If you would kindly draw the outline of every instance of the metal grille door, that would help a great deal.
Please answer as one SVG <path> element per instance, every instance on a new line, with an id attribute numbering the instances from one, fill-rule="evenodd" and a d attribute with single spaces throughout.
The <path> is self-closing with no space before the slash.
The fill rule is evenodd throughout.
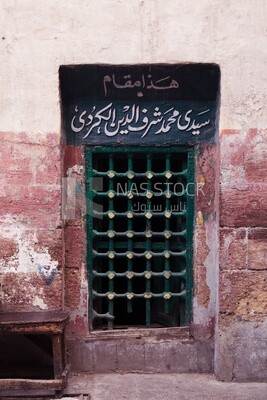
<path id="1" fill-rule="evenodd" d="M 194 154 L 192 148 L 149 148 L 135 147 L 124 149 L 116 147 L 87 147 L 86 152 L 87 223 L 90 322 L 92 329 L 103 329 L 126 328 L 130 326 L 143 327 L 184 326 L 190 322 L 192 290 L 191 264 L 192 248 L 194 191 Z"/>

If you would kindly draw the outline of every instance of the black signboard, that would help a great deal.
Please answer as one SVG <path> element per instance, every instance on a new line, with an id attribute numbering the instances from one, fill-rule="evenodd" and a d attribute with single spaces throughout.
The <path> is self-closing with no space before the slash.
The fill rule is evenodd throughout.
<path id="1" fill-rule="evenodd" d="M 205 142 L 215 142 L 218 120 L 218 108 L 220 73 L 219 67 L 214 64 L 181 64 L 177 65 L 157 64 L 150 65 L 96 65 L 60 66 L 60 85 L 63 127 L 67 144 L 74 145 L 113 145 L 117 144 L 132 145 L 162 145 L 181 144 L 192 145 Z"/>

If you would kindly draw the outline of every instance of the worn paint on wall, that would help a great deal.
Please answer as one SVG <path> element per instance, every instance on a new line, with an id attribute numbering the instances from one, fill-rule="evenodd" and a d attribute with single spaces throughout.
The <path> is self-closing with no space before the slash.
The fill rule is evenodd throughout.
<path id="1" fill-rule="evenodd" d="M 121 64 L 163 62 L 167 63 L 208 62 L 219 64 L 221 69 L 220 155 L 220 214 L 217 215 L 218 191 L 208 190 L 208 201 L 199 199 L 195 239 L 195 282 L 194 321 L 199 330 L 199 337 L 212 337 L 215 328 L 215 370 L 219 379 L 266 379 L 266 306 L 264 294 L 266 233 L 266 188 L 262 181 L 266 178 L 266 81 L 266 1 L 207 0 L 186 2 L 179 0 L 129 0 L 125 2 L 118 0 L 68 1 L 64 5 L 58 0 L 39 2 L 32 0 L 2 0 L 0 18 L 0 82 L 1 88 L 0 111 L 0 206 L 1 310 L 59 309 L 63 306 L 62 295 L 65 290 L 66 307 L 71 311 L 70 335 L 84 338 L 87 333 L 86 319 L 87 289 L 84 249 L 80 247 L 76 237 L 83 235 L 84 195 L 76 196 L 74 211 L 75 220 L 67 223 L 62 243 L 61 197 L 60 110 L 58 83 L 59 65 L 95 63 Z M 177 357 L 173 357 L 172 371 L 180 360 L 190 356 L 190 360 L 202 370 L 205 363 L 212 369 L 212 340 L 198 342 L 196 347 L 177 345 Z M 205 149 L 198 157 L 197 176 L 206 186 L 210 181 L 215 189 L 218 184 L 218 154 L 213 154 L 211 149 Z M 92 369 L 104 367 L 100 360 L 112 360 L 105 366 L 111 369 L 116 365 L 126 365 L 122 354 L 116 359 L 111 357 L 123 344 L 103 347 L 103 341 L 97 341 Z M 66 149 L 64 177 L 71 176 L 82 189 L 82 151 Z M 142 370 L 142 361 L 155 347 L 148 345 L 137 347 L 140 355 L 136 362 Z M 85 346 L 83 367 L 91 368 L 92 344 L 81 343 Z M 221 241 L 220 264 L 217 253 L 219 220 Z M 148 370 L 154 369 L 153 358 L 145 360 Z M 172 352 L 174 347 L 163 344 L 160 349 Z M 76 353 L 79 342 L 72 341 L 71 345 Z M 167 371 L 169 363 L 164 361 L 160 367 Z M 222 284 L 219 299 L 218 292 L 219 277 Z M 203 171 L 202 163 L 210 167 Z M 209 160 L 215 160 L 215 164 L 209 164 Z"/>
<path id="2" fill-rule="evenodd" d="M 227 380 L 267 379 L 266 370 L 267 348 L 266 344 L 267 302 L 267 283 L 266 250 L 267 230 L 266 223 L 267 219 L 266 188 L 264 181 L 267 172 L 266 165 L 266 156 L 267 152 L 266 141 L 266 130 L 251 129 L 246 132 L 239 130 L 225 130 L 221 132 L 221 164 L 220 253 L 219 310 L 215 359 L 215 371 L 220 379 Z"/>
<path id="3" fill-rule="evenodd" d="M 0 307 L 1 311 L 58 309 L 62 307 L 62 281 L 63 277 L 62 268 L 62 228 L 60 214 L 60 153 L 57 135 L 47 134 L 49 135 L 17 134 L 8 132 L 0 134 L 1 151 L 0 166 L 1 172 L 0 203 L 0 276 L 1 290 L 0 294 L 1 302 Z"/>
<path id="4" fill-rule="evenodd" d="M 58 65 L 98 63 L 123 64 L 161 62 L 171 63 L 182 62 L 216 62 L 222 67 L 221 128 L 265 128 L 264 101 L 266 90 L 266 54 L 263 50 L 266 46 L 265 24 L 266 4 L 265 0 L 242 0 L 242 5 L 236 0 L 205 0 L 186 3 L 180 0 L 168 0 L 163 2 L 158 0 L 129 0 L 125 3 L 118 0 L 91 0 L 67 1 L 63 9 L 60 0 L 48 0 L 43 4 L 36 4 L 35 0 L 23 0 L 16 1 L 2 0 L 0 52 L 2 61 L 0 68 L 2 94 L 0 103 L 1 109 L 1 130 L 39 132 L 60 132 L 60 115 L 58 85 Z"/>

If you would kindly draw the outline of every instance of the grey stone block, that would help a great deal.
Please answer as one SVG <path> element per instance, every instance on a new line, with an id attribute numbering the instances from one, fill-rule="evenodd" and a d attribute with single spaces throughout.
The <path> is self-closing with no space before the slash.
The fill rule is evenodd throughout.
<path id="1" fill-rule="evenodd" d="M 144 371 L 145 367 L 145 351 L 144 344 L 141 340 L 141 343 L 130 341 L 121 341 L 117 343 L 117 367 L 119 371 L 126 371 L 130 372 L 139 371 Z"/>

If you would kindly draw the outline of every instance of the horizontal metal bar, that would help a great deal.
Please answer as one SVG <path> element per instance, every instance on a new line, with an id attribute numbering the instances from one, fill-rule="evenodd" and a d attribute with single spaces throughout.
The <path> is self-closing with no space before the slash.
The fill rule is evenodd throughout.
<path id="1" fill-rule="evenodd" d="M 135 277 L 144 277 L 147 279 L 151 279 L 151 277 L 162 277 L 166 279 L 169 279 L 173 277 L 185 277 L 186 275 L 186 270 L 179 272 L 164 271 L 160 272 L 146 271 L 138 273 L 137 272 L 129 271 L 121 273 L 113 272 L 115 271 L 102 272 L 98 272 L 94 270 L 93 271 L 94 276 L 103 277 L 108 277 L 109 279 L 113 279 L 116 277 L 125 277 L 129 279 L 131 279 Z"/>
<path id="2" fill-rule="evenodd" d="M 94 309 L 93 311 L 92 309 L 93 319 L 102 318 L 113 321 L 115 318 L 114 316 L 107 312 L 108 313 L 103 314 L 97 313 Z"/>
<path id="3" fill-rule="evenodd" d="M 135 191 L 120 192 L 115 190 L 111 191 L 101 192 L 93 190 L 91 192 L 94 198 L 98 197 L 102 197 L 109 198 L 110 196 L 119 198 L 129 198 L 129 193 L 133 194 L 131 198 L 137 197 L 135 198 L 150 198 L 154 197 L 159 198 L 165 198 L 165 197 L 169 198 L 174 197 L 184 199 L 187 197 L 186 193 L 182 194 L 177 193 L 170 191 L 165 192 L 157 191 L 152 192 L 152 197 L 150 194 L 149 197 L 148 197 L 146 192 L 138 192 L 136 195 Z"/>
<path id="4" fill-rule="evenodd" d="M 158 237 L 165 236 L 166 232 L 168 232 L 168 235 L 171 235 L 171 237 L 184 236 L 186 235 L 186 230 L 184 230 L 180 232 L 176 232 L 170 231 L 172 232 L 167 231 L 159 232 L 150 231 L 149 233 L 149 237 Z M 126 238 L 128 233 L 129 235 L 129 231 L 119 232 L 113 230 L 112 233 L 112 238 L 116 236 L 121 237 L 119 236 L 125 237 L 126 235 Z M 131 237 L 135 237 L 139 236 L 146 237 L 146 232 L 140 232 L 134 231 L 134 232 L 130 231 Z M 109 231 L 101 232 L 94 230 L 93 229 L 93 233 L 94 235 L 104 237 L 109 235 Z"/>
<path id="5" fill-rule="evenodd" d="M 130 292 L 120 294 L 113 292 L 99 293 L 93 290 L 93 296 L 96 297 L 107 298 L 108 300 L 112 300 L 115 298 L 128 298 L 126 299 L 131 300 L 134 298 L 143 298 L 147 299 L 154 298 L 163 298 L 167 300 L 171 298 L 172 297 L 185 297 L 186 293 L 185 289 L 181 292 L 177 293 L 169 292 L 157 293 L 147 292 L 139 294 Z"/>
<path id="6" fill-rule="evenodd" d="M 133 176 L 129 179 L 137 178 L 141 177 L 146 179 L 150 179 L 153 177 L 157 177 L 157 178 L 161 177 L 166 179 L 166 175 L 167 171 L 163 172 L 156 172 L 152 171 L 140 172 L 131 171 L 123 172 L 119 172 L 114 170 L 110 171 L 111 170 L 105 171 L 99 171 L 95 169 L 94 168 L 92 172 L 94 176 L 101 177 L 109 177 L 109 175 L 108 175 L 111 171 L 113 176 L 110 176 L 110 178 L 118 177 L 123 178 L 129 178 L 129 176 Z M 179 172 L 175 172 L 169 171 L 171 174 L 170 178 L 173 177 L 182 176 L 186 177 L 187 175 L 187 169 L 184 170 Z M 152 174 L 151 178 L 148 178 L 147 173 L 151 172 Z M 128 174 L 133 173 L 130 175 Z"/>
<path id="7" fill-rule="evenodd" d="M 161 257 L 170 258 L 170 256 L 186 256 L 186 250 L 184 250 L 180 252 L 175 252 L 170 250 L 166 251 L 158 252 L 148 251 L 140 253 L 136 253 L 133 251 L 129 252 L 129 251 L 125 252 L 121 252 L 119 253 L 115 251 L 109 251 L 101 253 L 100 253 L 95 250 L 93 250 L 93 255 L 95 256 L 102 257 L 104 256 L 109 258 L 112 259 L 116 257 L 126 257 L 130 259 L 134 257 L 144 257 L 148 259 L 152 258 L 153 257 Z"/>
<path id="8" fill-rule="evenodd" d="M 145 212 L 143 212 L 137 213 L 132 211 L 122 212 L 122 213 L 111 210 L 106 212 L 101 212 L 94 210 L 92 210 L 93 215 L 101 218 L 106 216 L 112 219 L 115 217 L 125 217 L 127 218 L 140 217 L 144 218 L 145 217 L 149 219 L 156 216 L 161 216 L 166 218 L 170 218 L 172 216 L 184 216 L 186 215 L 186 211 L 181 211 L 181 212 L 166 210 L 163 212 L 153 212 L 149 210 Z"/>

